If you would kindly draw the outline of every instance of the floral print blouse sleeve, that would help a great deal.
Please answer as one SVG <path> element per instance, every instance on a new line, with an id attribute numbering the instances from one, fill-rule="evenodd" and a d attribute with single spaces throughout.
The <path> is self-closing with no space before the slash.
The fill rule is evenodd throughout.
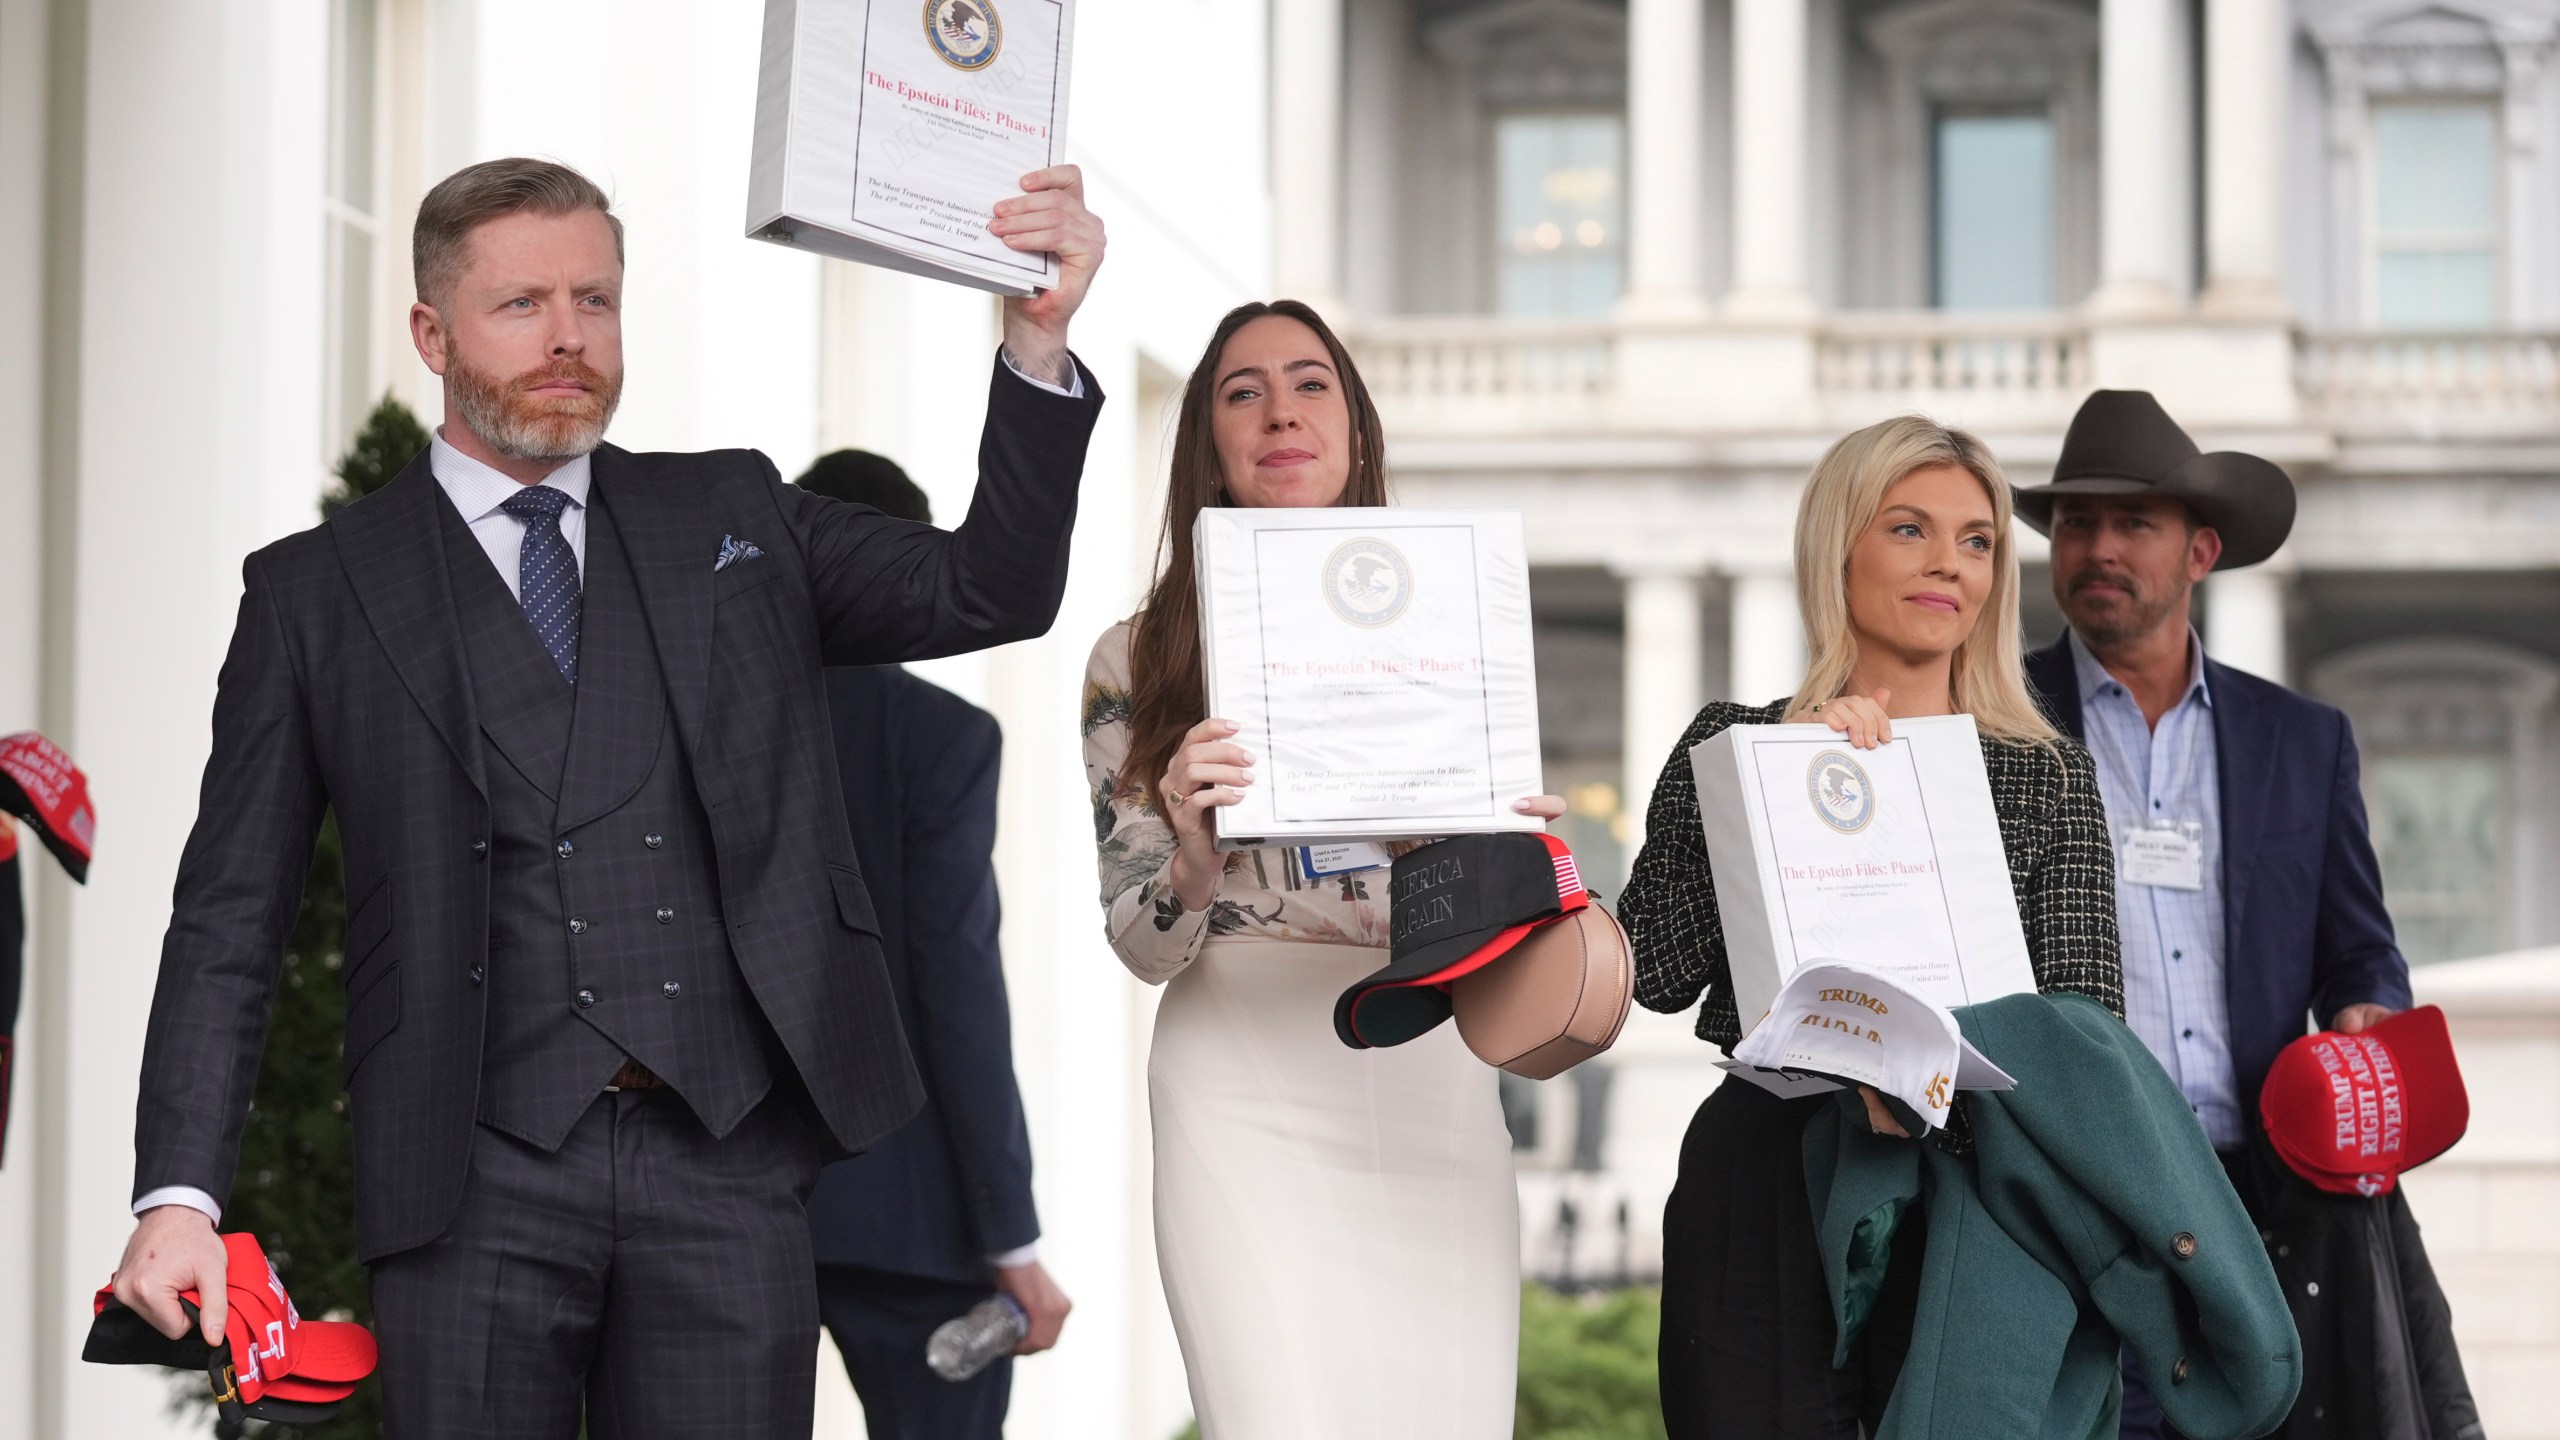
<path id="1" fill-rule="evenodd" d="M 1186 911 L 1170 886 L 1169 869 L 1178 844 L 1172 830 L 1146 800 L 1117 795 L 1130 744 L 1129 625 L 1124 622 L 1103 633 L 1092 654 L 1083 695 L 1081 725 L 1108 937 L 1124 966 L 1148 983 L 1164 983 L 1190 965 L 1207 939 L 1329 944 L 1385 949 L 1392 935 L 1389 872 L 1384 868 L 1314 874 L 1297 848 L 1276 846 L 1227 852 L 1214 897 L 1204 910 Z M 1386 846 L 1392 854 L 1407 847 L 1399 841 Z"/>
<path id="2" fill-rule="evenodd" d="M 1189 965 L 1209 933 L 1209 910 L 1186 911 L 1170 884 L 1170 866 L 1178 845 L 1173 830 L 1146 798 L 1121 795 L 1119 781 L 1131 741 L 1128 660 L 1129 627 L 1124 623 L 1104 632 L 1091 654 L 1085 680 L 1080 718 L 1084 758 L 1099 855 L 1101 894 L 1109 942 L 1126 968 L 1148 983 L 1162 983 Z"/>

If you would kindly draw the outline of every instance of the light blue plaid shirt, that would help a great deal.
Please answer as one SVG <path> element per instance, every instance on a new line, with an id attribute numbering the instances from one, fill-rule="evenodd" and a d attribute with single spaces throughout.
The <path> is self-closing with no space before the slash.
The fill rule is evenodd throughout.
<path id="1" fill-rule="evenodd" d="M 2095 759 L 2111 837 L 2121 857 L 2124 834 L 2157 821 L 2201 825 L 2203 888 L 2193 891 L 2128 883 L 2118 871 L 2117 890 L 2126 1020 L 2180 1087 L 2216 1148 L 2235 1148 L 2245 1137 L 2229 1037 L 2217 745 L 2200 640 L 2190 638 L 2191 676 L 2186 692 L 2152 729 L 2137 703 L 2073 633 L 2069 639 L 2079 686 L 2086 742 Z"/>

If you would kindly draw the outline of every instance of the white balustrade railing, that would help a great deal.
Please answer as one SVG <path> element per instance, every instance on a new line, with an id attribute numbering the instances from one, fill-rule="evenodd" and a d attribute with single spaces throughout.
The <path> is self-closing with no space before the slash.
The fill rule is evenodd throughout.
<path id="1" fill-rule="evenodd" d="M 1814 391 L 1825 414 L 1837 419 L 1906 406 L 2061 425 L 2092 387 L 2090 328 L 2075 312 L 2020 315 L 1839 311 L 1822 316 L 1811 328 Z M 1631 335 L 1678 341 L 1683 331 L 1629 331 L 1608 320 L 1547 321 L 1451 316 L 1387 318 L 1362 324 L 1351 342 L 1371 389 L 1383 403 L 1422 407 L 1428 413 L 1574 425 L 1605 424 L 1620 390 L 1623 342 Z M 2560 413 L 2560 333 L 2363 333 L 2304 333 L 2296 339 L 2295 379 L 2307 413 L 2334 420 L 2553 416 Z M 1688 337 L 1711 343 L 1726 332 L 1711 320 Z"/>
<path id="2" fill-rule="evenodd" d="M 1583 399 L 1608 394 L 1615 386 L 1617 331 L 1606 322 L 1544 322 L 1471 317 L 1402 318 L 1364 326 L 1352 343 L 1365 380 L 1380 400 L 1501 401 Z"/>
<path id="3" fill-rule="evenodd" d="M 2307 407 L 2317 414 L 2343 419 L 2497 415 L 2548 415 L 2560 410 L 2560 333 L 2412 333 L 2303 334 L 2296 346 L 2296 383 Z"/>
<path id="4" fill-rule="evenodd" d="M 1929 312 L 1842 312 L 1826 317 L 1817 330 L 1816 379 L 1821 391 L 1847 397 L 1972 397 L 2072 403 L 2088 387 L 2087 332 L 2068 315 L 2002 316 L 1952 315 Z M 1382 400 L 1519 401 L 1606 396 L 1617 388 L 1620 332 L 1612 323 L 1503 320 L 1486 316 L 1388 319 L 1362 326 L 1353 343 L 1368 384 Z"/>
<path id="5" fill-rule="evenodd" d="M 2005 316 L 1933 312 L 1837 312 L 1826 318 L 1818 340 L 1816 381 L 1824 396 L 1854 403 L 1859 400 L 1937 399 L 2074 405 L 2090 386 L 2087 329 L 2064 313 Z"/>

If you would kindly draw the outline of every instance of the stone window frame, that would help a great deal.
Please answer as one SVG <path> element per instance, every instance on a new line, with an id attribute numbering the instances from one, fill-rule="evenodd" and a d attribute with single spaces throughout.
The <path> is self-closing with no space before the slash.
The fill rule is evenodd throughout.
<path id="1" fill-rule="evenodd" d="M 2334 323 L 2358 327 L 2374 325 L 2377 314 L 2372 113 L 2376 99 L 2485 99 L 2498 102 L 2501 156 L 2500 329 L 2560 322 L 2560 265 L 2535 246 L 2560 237 L 2560 207 L 2553 204 L 2552 132 L 2555 119 L 2551 65 L 2560 19 L 2530 0 L 2366 0 L 2304 27 L 2320 62 L 2324 99 L 2328 243 L 2325 302 Z"/>
<path id="2" fill-rule="evenodd" d="M 1932 303 L 1935 117 L 1944 107 L 2043 109 L 2052 122 L 2054 142 L 2053 292 L 2056 308 L 2075 306 L 2097 282 L 2099 207 L 2098 16 L 2089 9 L 2053 0 L 1920 0 L 1881 11 L 1861 25 L 1862 37 L 1880 67 L 1883 84 L 1868 112 L 1873 127 L 1852 160 L 1853 190 L 1876 197 L 1866 219 L 1849 225 L 1849 273 L 1879 277 L 1883 289 L 1862 301 L 1892 308 L 1927 309 Z"/>
<path id="3" fill-rule="evenodd" d="M 1424 54 L 1454 81 L 1473 172 L 1465 192 L 1463 227 L 1475 250 L 1466 260 L 1476 273 L 1471 311 L 1489 316 L 1497 312 L 1500 251 L 1494 130 L 1503 115 L 1540 113 L 1611 112 L 1626 120 L 1627 11 L 1598 0 L 1496 0 L 1426 21 L 1422 33 Z M 1631 189 L 1636 182 L 1632 149 L 1622 156 L 1622 186 Z M 1625 196 L 1621 206 L 1631 215 L 1632 196 Z"/>

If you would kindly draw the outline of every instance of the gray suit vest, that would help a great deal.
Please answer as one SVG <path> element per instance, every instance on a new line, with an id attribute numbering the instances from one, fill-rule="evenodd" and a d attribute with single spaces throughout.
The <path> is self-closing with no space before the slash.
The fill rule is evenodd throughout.
<path id="1" fill-rule="evenodd" d="M 611 516 L 593 490 L 586 537 L 578 686 L 567 684 L 482 549 L 448 504 L 446 551 L 485 756 L 491 810 L 488 993 L 478 1119 L 552 1151 L 629 1056 L 675 1089 L 714 1135 L 726 1135 L 772 1088 L 776 1039 L 733 958 L 723 922 L 711 832 L 671 717 L 648 624 Z"/>

